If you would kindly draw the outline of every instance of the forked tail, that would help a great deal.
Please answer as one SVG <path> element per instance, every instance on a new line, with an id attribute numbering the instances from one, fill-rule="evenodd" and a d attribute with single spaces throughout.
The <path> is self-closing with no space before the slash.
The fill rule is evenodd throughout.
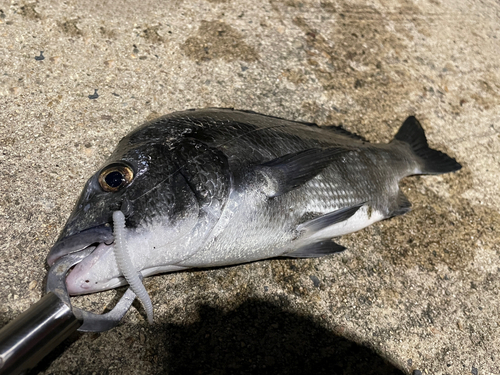
<path id="1" fill-rule="evenodd" d="M 452 172 L 460 170 L 462 167 L 455 159 L 442 152 L 429 148 L 423 128 L 419 122 L 414 116 L 410 116 L 405 121 L 399 130 L 394 139 L 407 143 L 413 152 L 418 158 L 420 166 L 420 174 L 440 174 Z"/>

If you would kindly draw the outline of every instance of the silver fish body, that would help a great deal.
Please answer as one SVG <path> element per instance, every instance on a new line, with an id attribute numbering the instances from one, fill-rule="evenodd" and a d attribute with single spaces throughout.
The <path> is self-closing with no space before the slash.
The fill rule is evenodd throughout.
<path id="1" fill-rule="evenodd" d="M 377 221 L 406 213 L 410 208 L 410 204 L 397 184 L 402 177 L 418 174 L 438 174 L 456 171 L 462 166 L 445 154 L 429 148 L 422 128 L 414 117 L 409 117 L 390 144 L 373 144 L 338 127 L 321 127 L 311 124 L 291 121 L 250 112 L 225 109 L 203 109 L 172 113 L 145 124 L 124 137 L 103 167 L 89 179 L 67 223 L 47 259 L 50 264 L 63 255 L 92 246 L 96 249 L 68 275 L 67 283 L 70 294 L 90 293 L 117 287 L 125 283 L 113 255 L 112 212 L 120 209 L 125 214 L 127 229 L 126 237 L 133 264 L 145 276 L 184 269 L 230 265 L 280 256 L 297 257 L 316 257 L 344 250 L 332 238 L 359 230 Z"/>

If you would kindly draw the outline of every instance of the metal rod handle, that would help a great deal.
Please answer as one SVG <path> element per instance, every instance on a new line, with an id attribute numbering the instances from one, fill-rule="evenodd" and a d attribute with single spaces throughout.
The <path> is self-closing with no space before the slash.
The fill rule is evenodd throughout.
<path id="1" fill-rule="evenodd" d="M 0 330 L 0 375 L 24 373 L 31 369 L 45 356 L 80 327 L 82 322 L 77 319 L 70 308 L 58 297 L 54 293 L 50 292 L 39 301 L 14 320 L 10 322 Z"/>

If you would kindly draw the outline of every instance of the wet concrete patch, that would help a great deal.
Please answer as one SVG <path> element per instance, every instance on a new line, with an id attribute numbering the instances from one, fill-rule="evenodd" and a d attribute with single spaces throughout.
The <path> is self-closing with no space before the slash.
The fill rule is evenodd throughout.
<path id="1" fill-rule="evenodd" d="M 223 22 L 215 21 L 202 21 L 200 26 L 195 36 L 189 37 L 181 47 L 188 57 L 199 62 L 208 61 L 215 59 L 222 59 L 226 61 L 230 61 L 239 60 L 248 62 L 258 60 L 258 55 L 256 50 L 245 42 L 243 36 L 235 29 L 231 26 Z"/>
<path id="2" fill-rule="evenodd" d="M 19 9 L 19 14 L 20 14 L 28 19 L 33 20 L 39 20 L 41 19 L 41 15 L 37 12 L 36 7 L 37 3 L 28 3 L 24 5 L 22 5 Z"/>
<path id="3" fill-rule="evenodd" d="M 150 42 L 155 43 L 161 43 L 164 41 L 163 37 L 159 34 L 159 30 L 161 26 L 162 25 L 158 25 L 154 26 L 147 26 L 143 28 L 140 35 L 145 39 Z"/>
<path id="4" fill-rule="evenodd" d="M 376 103 L 381 112 L 388 109 L 383 108 L 392 100 L 408 95 L 411 77 L 401 68 L 397 69 L 393 66 L 386 66 L 388 61 L 392 61 L 395 65 L 400 65 L 406 50 L 405 40 L 388 30 L 386 17 L 377 10 L 369 6 L 360 6 L 350 5 L 349 8 L 336 10 L 332 16 L 335 20 L 335 27 L 329 34 L 328 39 L 309 24 L 307 20 L 299 16 L 294 19 L 294 23 L 303 31 L 308 51 L 307 64 L 325 90 L 335 92 L 357 92 L 356 109 L 361 110 Z M 342 117 L 337 114 L 333 117 L 342 121 Z M 381 96 L 373 96 L 373 91 L 379 92 Z M 380 100 L 383 94 L 384 100 Z"/>
<path id="5" fill-rule="evenodd" d="M 352 5 L 334 12 L 334 29 L 328 34 L 331 38 L 327 38 L 308 24 L 307 20 L 300 17 L 295 17 L 294 22 L 305 34 L 307 43 L 313 55 L 318 53 L 327 58 L 330 64 L 324 67 L 329 68 L 331 73 L 335 73 L 340 84 L 350 89 L 354 87 L 356 80 L 362 80 L 374 86 L 385 82 L 381 71 L 383 67 L 382 60 L 386 60 L 388 56 L 397 57 L 406 47 L 405 42 L 387 29 L 388 24 L 385 16 L 373 7 Z M 330 77 L 318 75 L 325 89 L 334 88 L 335 86 Z M 315 67 L 315 61 L 310 59 L 309 64 Z"/>
<path id="6" fill-rule="evenodd" d="M 72 19 L 70 20 L 61 21 L 57 22 L 57 23 L 62 32 L 72 37 L 79 37 L 83 35 L 82 31 L 78 26 L 79 19 Z"/>
<path id="7" fill-rule="evenodd" d="M 99 26 L 99 31 L 103 37 L 111 39 L 116 39 L 117 35 L 117 32 L 109 27 L 101 26 L 100 28 Z"/>

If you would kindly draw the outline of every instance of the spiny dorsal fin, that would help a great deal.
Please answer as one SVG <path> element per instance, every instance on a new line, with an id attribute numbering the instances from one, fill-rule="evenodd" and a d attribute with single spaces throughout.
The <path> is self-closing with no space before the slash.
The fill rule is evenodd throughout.
<path id="1" fill-rule="evenodd" d="M 344 129 L 342 125 L 324 125 L 320 126 L 313 122 L 298 121 L 286 119 L 281 117 L 264 114 L 251 110 L 237 109 L 229 107 L 227 108 L 209 107 L 204 110 L 221 110 L 228 111 L 245 113 L 255 115 L 267 117 L 272 119 L 283 120 L 291 123 L 295 123 L 308 126 L 322 129 L 326 129 L 341 135 L 347 136 L 351 138 L 365 142 L 369 142 L 365 138 L 359 135 Z M 185 111 L 196 111 L 200 109 L 193 108 Z"/>

